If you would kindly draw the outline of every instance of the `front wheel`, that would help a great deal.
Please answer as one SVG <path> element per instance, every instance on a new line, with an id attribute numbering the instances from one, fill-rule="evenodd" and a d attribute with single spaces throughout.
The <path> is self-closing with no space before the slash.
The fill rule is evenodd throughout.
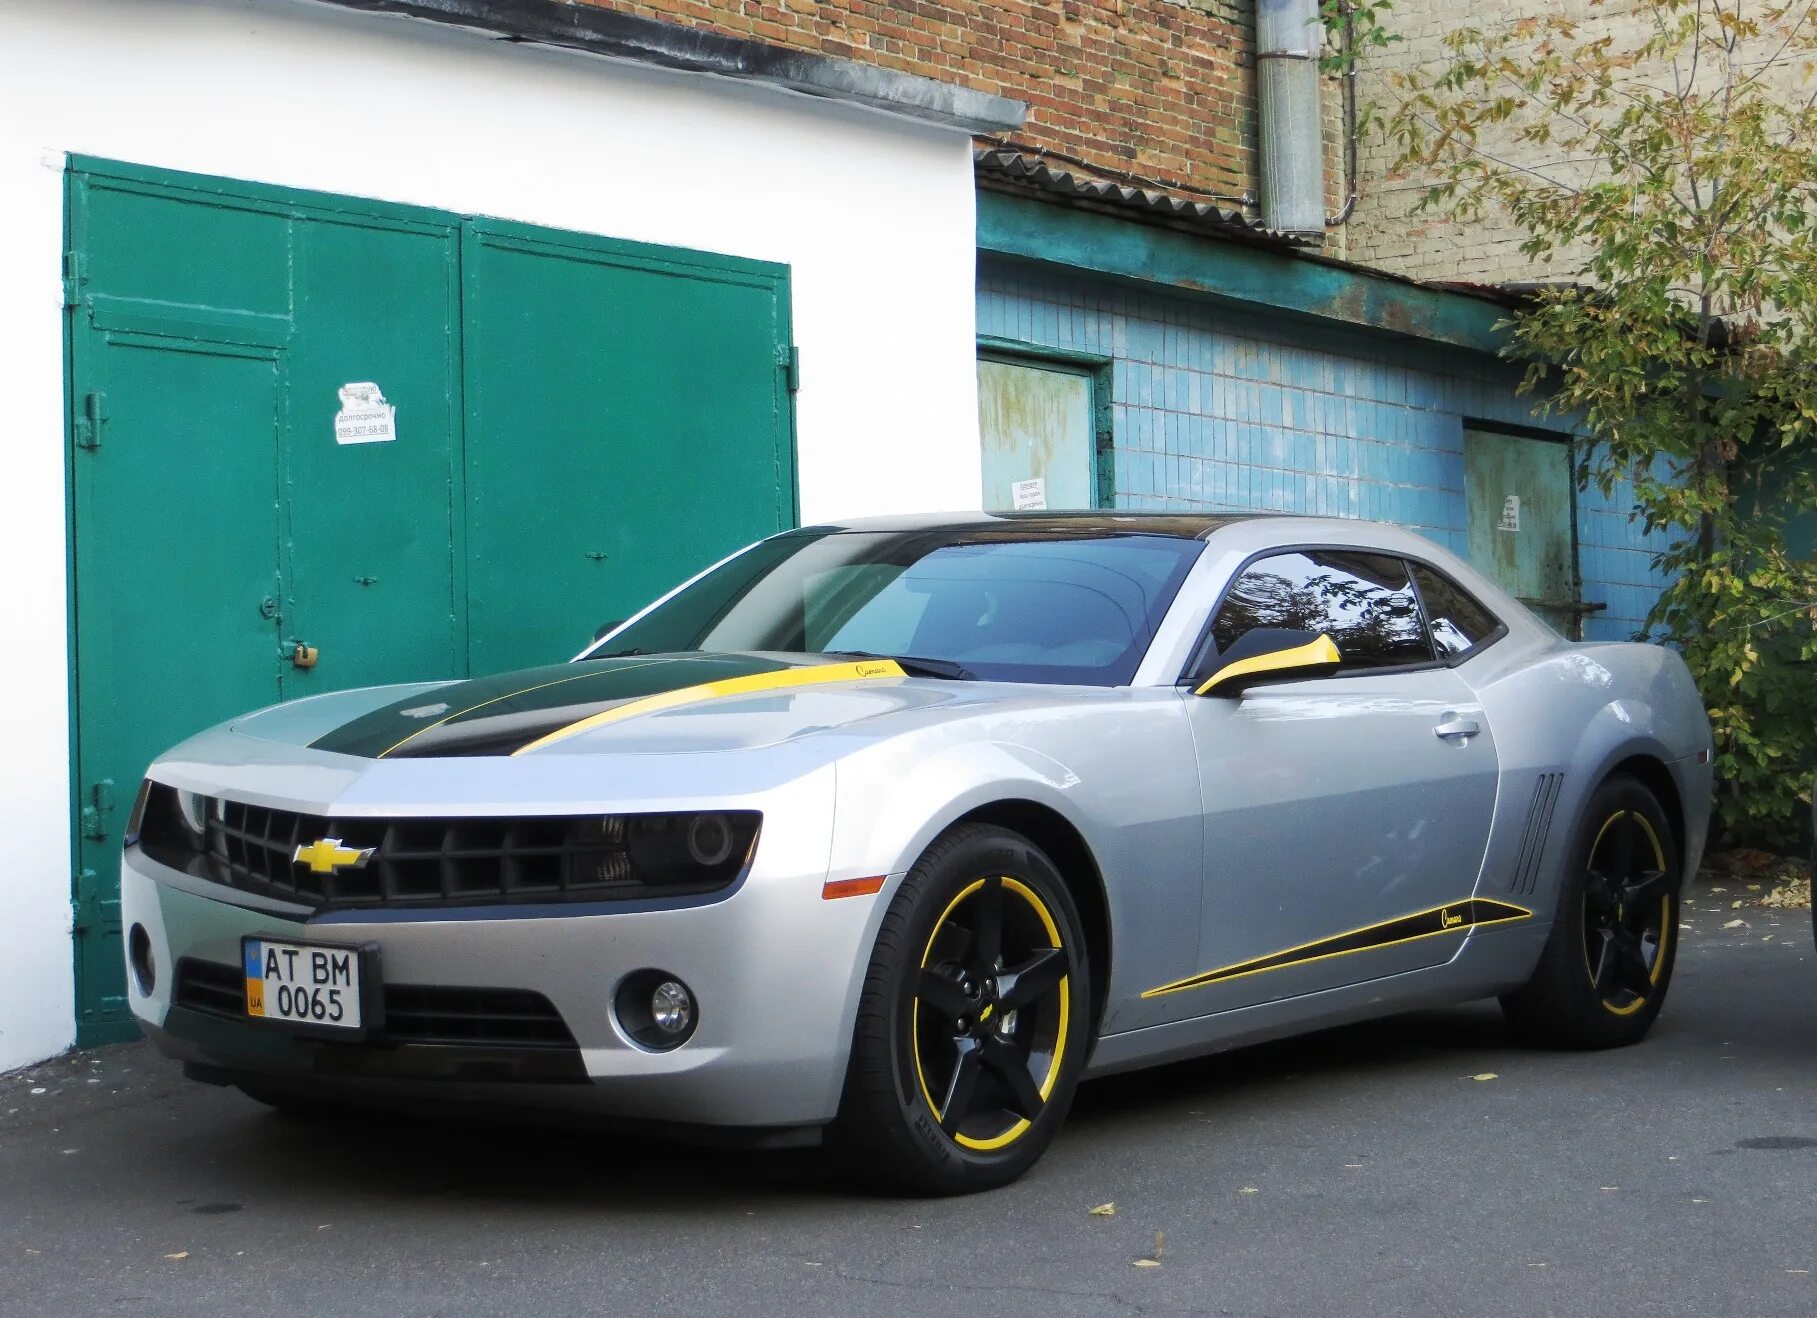
<path id="1" fill-rule="evenodd" d="M 866 1167 L 893 1188 L 950 1195 L 997 1187 L 1018 1178 L 1044 1151 L 1064 1118 L 1090 1045 L 1090 966 L 1075 903 L 1053 863 L 1026 838 L 998 827 L 967 824 L 938 839 L 910 871 L 885 916 L 862 991 L 845 1096 L 833 1134 L 837 1144 L 863 1151 Z"/>
<path id="2" fill-rule="evenodd" d="M 1681 873 L 1673 837 L 1660 803 L 1641 782 L 1621 774 L 1605 781 L 1592 796 L 1567 858 L 1553 929 L 1529 983 L 1500 999 L 1510 1021 L 1529 1038 L 1550 1046 L 1586 1049 L 1614 1047 L 1637 1042 L 1647 1033 L 1663 1004 L 1675 959 Z"/>

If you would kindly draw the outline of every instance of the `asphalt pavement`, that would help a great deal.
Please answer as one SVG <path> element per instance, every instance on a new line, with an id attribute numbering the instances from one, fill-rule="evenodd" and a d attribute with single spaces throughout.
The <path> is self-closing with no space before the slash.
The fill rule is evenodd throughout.
<path id="1" fill-rule="evenodd" d="M 1672 995 L 1650 1040 L 1623 1052 L 1576 1056 L 1522 1048 L 1489 1003 L 1401 1017 L 1086 1085 L 1062 1138 L 1026 1180 L 1004 1191 L 954 1201 L 866 1195 L 819 1156 L 679 1149 L 540 1126 L 435 1124 L 386 1118 L 316 1127 L 279 1118 L 233 1092 L 193 1084 L 140 1044 L 78 1054 L 0 1079 L 0 1315 L 721 1314 L 1261 1315 L 1550 1314 L 1738 1316 L 1817 1313 L 1817 970 L 1808 912 L 1731 909 L 1727 897 L 1701 892 L 1689 913 Z"/>

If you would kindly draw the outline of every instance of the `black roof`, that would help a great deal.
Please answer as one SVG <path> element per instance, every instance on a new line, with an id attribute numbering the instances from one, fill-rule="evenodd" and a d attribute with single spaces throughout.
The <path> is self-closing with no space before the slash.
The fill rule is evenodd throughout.
<path id="1" fill-rule="evenodd" d="M 802 531 L 941 532 L 977 531 L 995 526 L 1016 531 L 1064 535 L 1086 533 L 1163 535 L 1198 540 L 1223 527 L 1234 523 L 1279 515 L 1272 513 L 1155 512 L 1100 510 L 1059 511 L 934 513 L 861 518 L 804 527 Z"/>

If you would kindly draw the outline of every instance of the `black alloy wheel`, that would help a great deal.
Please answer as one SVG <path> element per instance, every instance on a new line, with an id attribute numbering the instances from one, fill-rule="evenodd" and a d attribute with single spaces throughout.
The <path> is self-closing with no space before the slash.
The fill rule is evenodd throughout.
<path id="1" fill-rule="evenodd" d="M 1525 1036 L 1546 1046 L 1589 1049 L 1627 1045 L 1643 1039 L 1663 1005 L 1675 959 L 1681 871 L 1675 838 L 1660 802 L 1644 784 L 1624 774 L 1606 779 L 1590 796 L 1565 856 L 1552 929 L 1529 982 L 1500 999 L 1506 1015 Z"/>
<path id="2" fill-rule="evenodd" d="M 976 880 L 960 892 L 938 919 L 923 951 L 910 1007 L 915 1068 L 921 1093 L 945 1133 L 965 1149 L 984 1150 L 1003 1147 L 1022 1135 L 1041 1114 L 1057 1081 L 1071 1023 L 1067 981 L 1071 958 L 1051 912 L 1029 885 L 1008 876 L 993 875 Z"/>
<path id="3" fill-rule="evenodd" d="M 1050 860 L 1024 837 L 994 826 L 964 825 L 937 839 L 906 876 L 883 920 L 863 989 L 844 1101 L 832 1135 L 837 1144 L 863 1151 L 865 1172 L 895 1188 L 938 1194 L 964 1193 L 1006 1184 L 1034 1164 L 1063 1121 L 1089 1048 L 1091 1029 L 1090 963 L 1072 893 Z"/>
<path id="4" fill-rule="evenodd" d="M 1677 917 L 1674 908 L 1675 885 L 1660 838 L 1643 813 L 1629 808 L 1606 818 L 1593 845 L 1585 877 L 1583 925 L 1585 965 L 1592 987 L 1605 1009 L 1619 1017 L 1639 1012 L 1658 984 Z"/>

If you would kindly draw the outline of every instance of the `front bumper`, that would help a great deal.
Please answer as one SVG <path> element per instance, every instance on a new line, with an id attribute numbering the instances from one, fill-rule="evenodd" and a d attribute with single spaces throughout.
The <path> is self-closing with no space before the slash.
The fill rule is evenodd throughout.
<path id="1" fill-rule="evenodd" d="M 499 1101 L 584 1110 L 609 1117 L 690 1126 L 774 1128 L 822 1124 L 836 1114 L 866 957 L 888 895 L 825 901 L 821 875 L 751 873 L 730 897 L 678 909 L 517 913 L 505 908 L 335 914 L 311 918 L 273 913 L 243 894 L 180 875 L 130 848 L 123 859 L 121 888 L 123 928 L 144 927 L 158 972 L 148 995 L 128 972 L 130 1006 L 155 1044 L 206 1078 L 381 1100 L 439 1099 Z M 339 944 L 377 944 L 383 984 L 533 992 L 548 1000 L 572 1036 L 573 1046 L 425 1043 L 378 1038 L 360 1043 L 306 1039 L 269 1024 L 172 1004 L 179 961 L 237 969 L 244 935 Z M 681 978 L 695 993 L 700 1017 L 692 1038 L 671 1053 L 650 1052 L 631 1043 L 615 1022 L 611 1001 L 626 974 L 652 967 Z"/>

